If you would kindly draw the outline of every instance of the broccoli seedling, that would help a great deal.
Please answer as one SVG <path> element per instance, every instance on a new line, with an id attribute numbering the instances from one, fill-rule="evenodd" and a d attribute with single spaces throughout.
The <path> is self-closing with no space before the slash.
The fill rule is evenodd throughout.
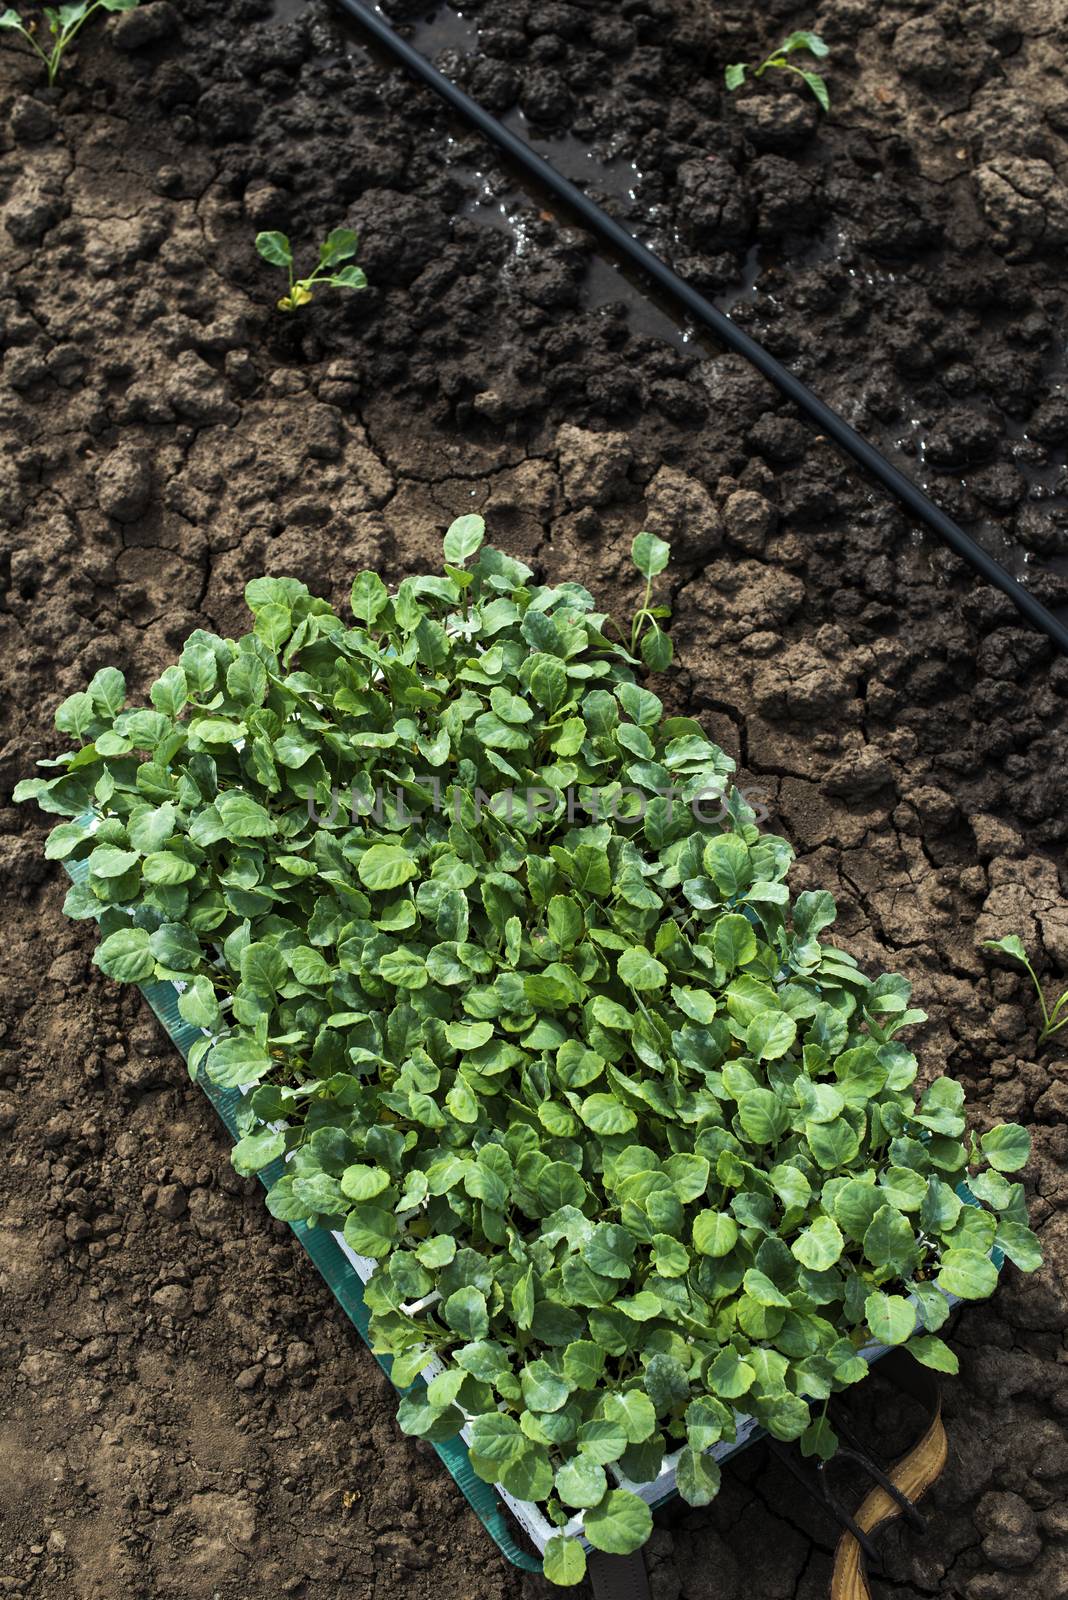
<path id="1" fill-rule="evenodd" d="M 1068 1004 L 1068 990 L 1061 994 L 1051 1009 L 1047 1004 L 1044 993 L 1021 939 L 1016 935 L 1009 935 L 999 939 L 983 941 L 983 948 L 1007 955 L 1025 968 L 1031 978 L 1039 1003 L 1043 1024 L 1039 1037 L 1040 1045 L 1068 1024 L 1068 1012 L 1061 1016 L 1062 1009 Z"/>
<path id="2" fill-rule="evenodd" d="M 276 303 L 279 310 L 289 312 L 313 300 L 312 287 L 315 283 L 358 290 L 368 287 L 366 277 L 362 269 L 354 265 L 343 266 L 339 271 L 331 270 L 356 255 L 359 235 L 351 229 L 338 228 L 331 231 L 319 248 L 319 263 L 310 276 L 295 279 L 292 247 L 287 236 L 278 232 L 260 232 L 255 241 L 258 252 L 267 261 L 288 271 L 289 292 Z"/>
<path id="3" fill-rule="evenodd" d="M 830 50 L 820 36 L 808 31 L 797 31 L 792 34 L 758 66 L 745 63 L 734 63 L 725 68 L 725 80 L 727 89 L 732 92 L 741 86 L 750 69 L 754 78 L 760 78 L 769 68 L 782 69 L 795 73 L 803 79 L 824 111 L 829 111 L 830 101 L 825 81 L 818 73 L 798 66 L 788 59 L 793 52 L 804 49 L 817 58 L 826 58 Z"/>
<path id="4" fill-rule="evenodd" d="M 89 18 L 100 9 L 109 12 L 125 12 L 136 8 L 140 0 L 78 0 L 78 3 L 66 4 L 56 8 L 42 7 L 52 41 L 49 48 L 44 48 L 35 37 L 38 25 L 36 20 L 25 22 L 13 8 L 7 8 L 0 15 L 0 29 L 12 30 L 22 35 L 45 66 L 49 86 L 54 84 L 65 53 Z"/>

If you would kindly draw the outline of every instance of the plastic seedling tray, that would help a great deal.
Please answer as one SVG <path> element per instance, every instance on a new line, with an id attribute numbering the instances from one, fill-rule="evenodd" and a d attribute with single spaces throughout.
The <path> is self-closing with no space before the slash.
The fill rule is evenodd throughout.
<path id="1" fill-rule="evenodd" d="M 541 1571 L 541 1560 L 518 1544 L 498 1504 L 505 1504 L 540 1554 L 550 1537 L 561 1532 L 582 1537 L 582 1513 L 577 1513 L 563 1529 L 551 1524 L 537 1504 L 519 1500 L 499 1485 L 489 1485 L 476 1475 L 470 1463 L 464 1430 L 458 1438 L 433 1446 L 486 1529 L 506 1557 L 517 1567 L 533 1572 Z M 337 1231 L 310 1227 L 299 1221 L 289 1224 L 343 1310 L 368 1344 L 369 1316 L 362 1289 L 376 1268 L 375 1260 L 357 1255 Z M 203 1032 L 185 1022 L 176 1007 L 180 988 L 171 982 L 153 982 L 137 986 L 184 1059 Z M 675 1497 L 678 1451 L 666 1456 L 659 1476 L 652 1482 L 637 1486 L 617 1471 L 616 1480 L 655 1508 Z M 197 1080 L 235 1141 L 239 1136 L 236 1122 L 243 1098 L 240 1090 L 219 1088 L 200 1074 Z M 714 1445 L 709 1454 L 723 1463 L 764 1435 L 754 1418 L 735 1413 L 737 1440 Z M 279 1160 L 259 1174 L 268 1189 L 284 1172 L 284 1161 Z M 84 862 L 64 862 L 72 881 L 83 882 L 88 873 Z M 870 1363 L 885 1354 L 888 1348 L 873 1342 L 858 1352 Z M 435 1357 L 420 1374 L 425 1383 L 444 1368 Z M 968 1204 L 979 1203 L 963 1183 L 957 1191 Z M 390 1375 L 391 1357 L 375 1355 L 380 1366 Z M 1003 1262 L 1000 1250 L 991 1252 L 998 1269 Z"/>

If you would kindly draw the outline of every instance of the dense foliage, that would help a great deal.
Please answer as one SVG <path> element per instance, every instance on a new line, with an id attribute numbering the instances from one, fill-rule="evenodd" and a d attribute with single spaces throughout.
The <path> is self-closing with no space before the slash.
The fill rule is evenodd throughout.
<path id="1" fill-rule="evenodd" d="M 788 894 L 789 844 L 760 830 L 729 778 L 732 763 L 691 718 L 669 716 L 635 671 L 670 658 L 649 594 L 668 547 L 641 534 L 634 556 L 648 580 L 638 628 L 621 641 L 581 585 L 538 586 L 523 563 L 482 545 L 481 519 L 465 517 L 448 530 L 444 576 L 406 579 L 392 596 L 373 572 L 355 578 L 351 626 L 292 578 L 262 578 L 246 588 L 254 629 L 236 642 L 198 630 L 151 689 L 152 708 L 126 710 L 123 675 L 108 667 L 58 709 L 57 724 L 78 746 L 17 794 L 70 817 L 49 835 L 48 856 L 86 858 L 89 877 L 66 897 L 69 915 L 101 919 L 100 967 L 118 981 L 181 980 L 181 1014 L 206 1032 L 189 1065 L 248 1094 L 235 1163 L 244 1174 L 289 1157 L 267 1200 L 275 1216 L 338 1227 L 354 1250 L 380 1263 L 367 1289 L 374 1340 L 404 1387 L 437 1355 L 445 1369 L 401 1400 L 400 1426 L 435 1441 L 466 1427 L 474 1470 L 565 1523 L 580 1511 L 589 1544 L 612 1553 L 636 1549 L 650 1531 L 650 1510 L 625 1484 L 651 1480 L 676 1449 L 678 1490 L 695 1506 L 715 1496 L 719 1474 L 708 1447 L 733 1436 L 736 1410 L 820 1456 L 834 1451 L 825 1400 L 866 1375 L 866 1343 L 904 1344 L 924 1363 L 952 1372 L 956 1360 L 937 1335 L 952 1295 L 979 1299 L 995 1288 L 994 1243 L 1025 1270 L 1040 1260 L 1014 1173 L 1028 1158 L 1028 1135 L 1013 1125 L 966 1138 L 961 1086 L 943 1077 L 916 1093 L 917 1061 L 897 1033 L 919 1019 L 900 976 L 869 977 L 821 936 L 836 916 L 829 893 Z M 549 1543 L 546 1571 L 559 1583 L 582 1577 L 583 1547 L 562 1533 Z M 965 1175 L 978 1205 L 961 1202 Z"/>

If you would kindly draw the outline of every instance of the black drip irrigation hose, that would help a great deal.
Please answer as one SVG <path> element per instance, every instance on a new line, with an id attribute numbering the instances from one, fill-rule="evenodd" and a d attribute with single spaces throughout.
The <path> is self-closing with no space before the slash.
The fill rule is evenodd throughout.
<path id="1" fill-rule="evenodd" d="M 1068 628 L 974 539 L 932 501 L 924 491 L 760 345 L 544 159 L 529 144 L 498 121 L 397 34 L 381 14 L 363 0 L 334 0 L 335 4 L 368 31 L 378 43 L 500 149 L 528 175 L 577 214 L 585 226 L 651 279 L 731 350 L 745 358 L 800 411 L 981 576 L 1004 593 L 1033 625 L 1048 635 L 1064 654 L 1068 654 Z"/>

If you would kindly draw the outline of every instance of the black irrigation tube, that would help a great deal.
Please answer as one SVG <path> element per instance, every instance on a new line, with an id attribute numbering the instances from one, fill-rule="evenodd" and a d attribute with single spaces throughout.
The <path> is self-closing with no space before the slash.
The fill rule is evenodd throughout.
<path id="1" fill-rule="evenodd" d="M 534 150 L 443 75 L 425 57 L 397 35 L 383 16 L 363 0 L 334 0 L 336 4 L 375 38 L 386 50 L 524 170 L 528 176 L 559 199 L 580 217 L 585 226 L 646 275 L 733 351 L 744 357 L 812 422 L 986 580 L 1002 591 L 1026 618 L 1068 655 L 1068 629 L 1030 592 L 876 448 L 769 353 Z"/>

